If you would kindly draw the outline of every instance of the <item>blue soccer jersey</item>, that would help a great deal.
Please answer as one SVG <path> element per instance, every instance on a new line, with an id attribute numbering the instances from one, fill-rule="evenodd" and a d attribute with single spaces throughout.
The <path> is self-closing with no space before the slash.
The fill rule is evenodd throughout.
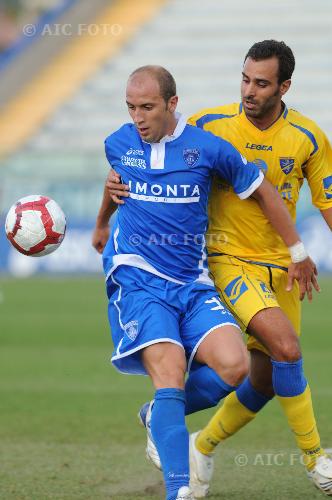
<path id="1" fill-rule="evenodd" d="M 120 265 L 128 265 L 143 269 L 168 280 L 178 283 L 197 281 L 212 285 L 208 272 L 204 237 L 207 227 L 207 207 L 212 175 L 215 174 L 224 179 L 233 186 L 235 192 L 242 199 L 249 197 L 262 182 L 263 176 L 256 165 L 248 162 L 230 143 L 205 131 L 186 124 L 185 119 L 179 115 L 178 123 L 173 135 L 164 137 L 160 142 L 150 144 L 142 140 L 133 124 L 126 124 L 106 139 L 105 146 L 107 159 L 116 172 L 120 174 L 123 182 L 129 185 L 130 193 L 124 204 L 119 206 L 112 233 L 103 253 L 104 268 L 107 278 Z"/>

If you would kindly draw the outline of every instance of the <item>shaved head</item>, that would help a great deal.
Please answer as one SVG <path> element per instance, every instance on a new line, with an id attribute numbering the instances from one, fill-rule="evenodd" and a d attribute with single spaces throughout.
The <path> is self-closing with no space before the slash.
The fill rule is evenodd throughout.
<path id="1" fill-rule="evenodd" d="M 129 81 L 134 80 L 136 76 L 143 76 L 143 77 L 147 75 L 152 78 L 156 80 L 159 86 L 160 94 L 163 99 L 167 103 L 170 98 L 176 95 L 176 84 L 174 79 L 170 72 L 161 66 L 155 65 L 147 65 L 138 68 L 132 72 L 129 77 Z"/>

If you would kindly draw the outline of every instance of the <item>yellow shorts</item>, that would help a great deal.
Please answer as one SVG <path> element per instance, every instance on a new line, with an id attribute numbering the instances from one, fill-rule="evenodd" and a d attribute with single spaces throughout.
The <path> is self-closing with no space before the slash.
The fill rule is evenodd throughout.
<path id="1" fill-rule="evenodd" d="M 221 298 L 236 318 L 244 331 L 255 314 L 261 310 L 272 307 L 280 307 L 289 319 L 298 335 L 300 334 L 301 309 L 301 303 L 299 299 L 299 293 L 298 282 L 294 283 L 292 291 L 286 293 L 287 277 L 287 272 L 282 269 L 244 262 L 234 257 L 224 255 L 209 258 L 209 269 Z M 247 349 L 257 349 L 269 353 L 253 336 L 248 336 Z"/>

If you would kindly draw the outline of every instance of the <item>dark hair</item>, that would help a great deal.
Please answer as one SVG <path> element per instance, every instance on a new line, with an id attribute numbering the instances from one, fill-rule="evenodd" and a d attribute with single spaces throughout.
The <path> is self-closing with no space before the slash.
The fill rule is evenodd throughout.
<path id="1" fill-rule="evenodd" d="M 160 94 L 165 101 L 167 103 L 170 98 L 176 95 L 176 83 L 174 78 L 168 70 L 161 66 L 155 65 L 147 65 L 138 68 L 132 72 L 129 78 L 133 76 L 138 73 L 145 72 L 149 74 L 155 78 L 158 82 L 160 90 Z"/>
<path id="2" fill-rule="evenodd" d="M 284 81 L 290 79 L 294 70 L 295 66 L 295 59 L 294 55 L 292 51 L 283 41 L 269 40 L 265 40 L 260 42 L 255 43 L 249 50 L 244 59 L 250 58 L 256 61 L 277 57 L 279 62 L 278 79 L 278 83 L 280 84 Z"/>

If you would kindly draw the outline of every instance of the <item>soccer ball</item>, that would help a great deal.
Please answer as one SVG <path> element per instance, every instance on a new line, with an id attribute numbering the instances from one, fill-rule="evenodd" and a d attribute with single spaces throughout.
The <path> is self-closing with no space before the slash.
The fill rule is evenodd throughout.
<path id="1" fill-rule="evenodd" d="M 64 213 L 55 201 L 45 196 L 39 195 L 32 195 L 19 199 L 10 209 L 6 218 L 5 226 L 7 237 L 14 247 L 22 254 L 35 257 L 43 256 L 51 253 L 59 247 L 64 237 L 66 228 L 66 219 Z"/>

